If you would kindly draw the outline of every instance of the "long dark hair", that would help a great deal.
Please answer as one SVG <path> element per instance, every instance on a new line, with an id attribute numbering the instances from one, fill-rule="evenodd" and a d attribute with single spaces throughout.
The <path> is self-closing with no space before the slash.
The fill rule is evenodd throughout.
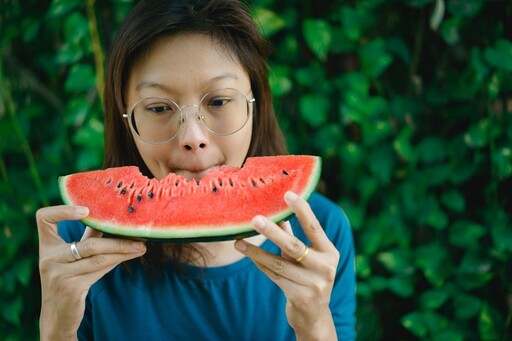
<path id="1" fill-rule="evenodd" d="M 270 45 L 261 35 L 245 4 L 235 0 L 142 0 L 131 11 L 120 28 L 112 45 L 106 73 L 106 84 L 104 96 L 105 126 L 105 151 L 104 168 L 131 165 L 137 165 L 146 176 L 153 177 L 143 161 L 136 147 L 126 121 L 122 116 L 126 107 L 125 97 L 127 84 L 133 67 L 144 55 L 158 38 L 165 35 L 174 35 L 183 32 L 196 32 L 206 34 L 222 44 L 242 66 L 249 76 L 253 95 L 256 100 L 253 113 L 254 120 L 251 142 L 247 156 L 279 155 L 287 153 L 285 140 L 277 122 L 274 111 L 268 78 L 268 57 L 271 51 Z M 165 255 L 176 261 L 197 261 L 197 257 L 204 259 L 202 252 L 195 253 L 186 260 L 182 259 L 184 247 L 194 248 L 189 244 L 172 244 L 166 246 Z M 144 259 L 153 264 L 165 259 L 162 244 L 148 243 L 148 251 Z"/>

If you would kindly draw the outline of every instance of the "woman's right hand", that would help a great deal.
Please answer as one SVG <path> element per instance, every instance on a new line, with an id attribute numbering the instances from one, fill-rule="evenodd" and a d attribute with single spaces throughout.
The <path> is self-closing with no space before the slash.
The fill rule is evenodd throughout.
<path id="1" fill-rule="evenodd" d="M 67 220 L 77 220 L 85 218 L 89 212 L 86 207 L 66 206 L 53 206 L 39 209 L 36 214 L 39 238 L 39 267 L 41 280 L 42 302 L 40 321 L 40 328 L 41 340 L 57 340 L 76 339 L 78 328 L 83 318 L 85 310 L 85 299 L 90 288 L 94 283 L 120 263 L 140 256 L 145 253 L 146 248 L 143 242 L 111 238 L 101 238 L 102 234 L 88 227 L 76 246 L 82 258 L 77 261 L 71 251 L 70 244 L 65 242 L 59 235 L 57 229 L 57 222 Z"/>

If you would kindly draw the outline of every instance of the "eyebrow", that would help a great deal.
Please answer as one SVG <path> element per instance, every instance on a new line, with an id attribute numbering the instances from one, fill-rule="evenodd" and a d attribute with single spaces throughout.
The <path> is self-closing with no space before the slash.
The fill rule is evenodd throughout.
<path id="1" fill-rule="evenodd" d="M 157 88 L 162 89 L 168 92 L 171 91 L 169 87 L 161 83 L 149 81 L 142 81 L 136 85 L 136 90 L 138 91 L 145 88 Z M 240 78 L 235 74 L 227 72 L 220 75 L 212 78 L 205 83 L 209 86 L 220 81 L 227 79 L 237 80 Z"/>

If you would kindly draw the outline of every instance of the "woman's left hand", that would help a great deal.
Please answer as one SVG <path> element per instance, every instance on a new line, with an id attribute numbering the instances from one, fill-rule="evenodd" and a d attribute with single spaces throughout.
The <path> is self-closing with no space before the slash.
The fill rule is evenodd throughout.
<path id="1" fill-rule="evenodd" d="M 263 216 L 257 216 L 252 220 L 256 230 L 279 246 L 282 252 L 281 256 L 270 253 L 243 240 L 235 241 L 235 247 L 247 256 L 275 283 L 282 289 L 287 299 L 286 311 L 288 322 L 295 331 L 298 339 L 317 339 L 327 340 L 336 339 L 336 335 L 329 305 L 332 290 L 339 260 L 339 253 L 335 246 L 331 243 L 307 202 L 292 192 L 286 192 L 285 201 L 296 215 L 311 245 L 307 246 L 293 235 L 288 222 L 278 225 Z"/>

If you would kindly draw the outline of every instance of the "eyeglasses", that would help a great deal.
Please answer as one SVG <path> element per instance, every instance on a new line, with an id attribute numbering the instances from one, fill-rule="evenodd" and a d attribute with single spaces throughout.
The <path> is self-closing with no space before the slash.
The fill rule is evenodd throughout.
<path id="1" fill-rule="evenodd" d="M 249 105 L 255 102 L 254 98 L 250 99 L 241 91 L 230 88 L 212 90 L 201 97 L 199 105 L 191 104 L 180 106 L 171 99 L 163 97 L 149 97 L 138 100 L 131 108 L 129 112 L 122 116 L 128 120 L 130 128 L 134 134 L 147 143 L 156 144 L 162 144 L 170 141 L 175 138 L 179 130 L 186 122 L 186 115 L 183 110 L 187 107 L 197 108 L 196 117 L 211 133 L 223 136 L 234 134 L 243 128 L 249 119 L 250 113 Z"/>

